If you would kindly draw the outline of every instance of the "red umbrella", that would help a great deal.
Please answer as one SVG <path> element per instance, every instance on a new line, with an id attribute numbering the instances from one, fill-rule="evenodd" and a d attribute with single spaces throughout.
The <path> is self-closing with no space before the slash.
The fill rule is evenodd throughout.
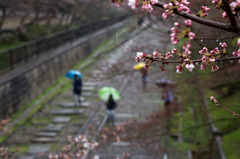
<path id="1" fill-rule="evenodd" d="M 174 87 L 175 85 L 176 84 L 172 81 L 167 79 L 160 79 L 162 80 L 158 80 L 156 83 L 157 86 L 161 88 L 168 87 Z"/>

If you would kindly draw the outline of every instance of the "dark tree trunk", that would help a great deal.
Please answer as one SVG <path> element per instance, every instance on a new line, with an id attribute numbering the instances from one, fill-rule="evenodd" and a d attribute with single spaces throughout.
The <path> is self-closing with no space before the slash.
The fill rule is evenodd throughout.
<path id="1" fill-rule="evenodd" d="M 58 24 L 60 25 L 64 25 L 63 22 L 65 15 L 65 13 L 62 13 Z"/>
<path id="2" fill-rule="evenodd" d="M 6 16 L 6 9 L 4 7 L 2 10 L 2 16 L 0 20 L 0 32 L 2 29 L 2 27 L 4 23 Z"/>
<path id="3" fill-rule="evenodd" d="M 26 12 L 23 17 L 22 17 L 20 22 L 20 26 L 23 26 L 25 21 L 29 14 L 30 13 Z"/>
<path id="4" fill-rule="evenodd" d="M 39 15 L 40 13 L 37 9 L 36 14 L 32 22 L 33 23 L 34 23 L 38 22 L 39 18 Z"/>

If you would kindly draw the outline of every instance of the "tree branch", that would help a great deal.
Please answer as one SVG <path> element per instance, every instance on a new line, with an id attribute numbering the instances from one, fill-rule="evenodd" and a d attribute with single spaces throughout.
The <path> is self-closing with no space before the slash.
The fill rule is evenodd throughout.
<path id="1" fill-rule="evenodd" d="M 239 32 L 239 27 L 236 20 L 234 15 L 233 14 L 231 9 L 227 0 L 222 0 L 223 4 L 229 18 L 231 24 L 234 29 L 238 34 Z"/>
<path id="2" fill-rule="evenodd" d="M 239 34 L 239 31 L 235 30 L 237 29 L 235 28 L 230 24 L 222 23 L 206 19 L 200 17 L 184 12 L 178 12 L 177 10 L 173 11 L 178 15 L 191 20 L 200 24 L 201 24 L 215 28 L 221 29 L 226 31 L 235 33 Z M 158 3 L 154 5 L 161 8 L 165 8 L 163 7 L 165 3 L 161 2 L 158 2 Z"/>

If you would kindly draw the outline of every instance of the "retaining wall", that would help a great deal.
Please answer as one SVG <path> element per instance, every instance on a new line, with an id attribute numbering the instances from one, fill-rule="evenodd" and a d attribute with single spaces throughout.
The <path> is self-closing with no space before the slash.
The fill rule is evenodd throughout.
<path id="1" fill-rule="evenodd" d="M 1 79 L 0 82 L 0 118 L 3 118 L 19 110 L 21 106 L 25 105 L 36 98 L 38 96 L 60 77 L 64 75 L 67 71 L 84 59 L 105 40 L 115 34 L 116 31 L 129 20 L 123 20 L 123 21 L 111 26 L 104 29 L 88 35 L 66 44 L 55 50 L 48 56 L 42 58 L 33 63 L 29 66 L 24 67 L 16 72 Z"/>

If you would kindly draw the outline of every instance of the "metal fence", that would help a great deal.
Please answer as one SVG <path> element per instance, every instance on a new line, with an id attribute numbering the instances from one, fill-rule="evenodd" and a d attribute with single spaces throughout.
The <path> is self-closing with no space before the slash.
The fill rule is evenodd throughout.
<path id="1" fill-rule="evenodd" d="M 72 41 L 84 35 L 97 30 L 108 26 L 124 19 L 128 15 L 122 15 L 117 17 L 107 20 L 100 21 L 91 23 L 92 24 L 85 25 L 73 30 L 67 30 L 45 37 L 41 38 L 13 48 L 7 50 L 1 51 L 0 52 L 0 73 L 6 72 L 7 71 L 12 70 L 20 65 L 27 63 L 31 60 L 35 58 L 35 59 L 45 53 L 50 53 L 49 50 L 53 49 L 61 45 L 66 42 Z"/>

